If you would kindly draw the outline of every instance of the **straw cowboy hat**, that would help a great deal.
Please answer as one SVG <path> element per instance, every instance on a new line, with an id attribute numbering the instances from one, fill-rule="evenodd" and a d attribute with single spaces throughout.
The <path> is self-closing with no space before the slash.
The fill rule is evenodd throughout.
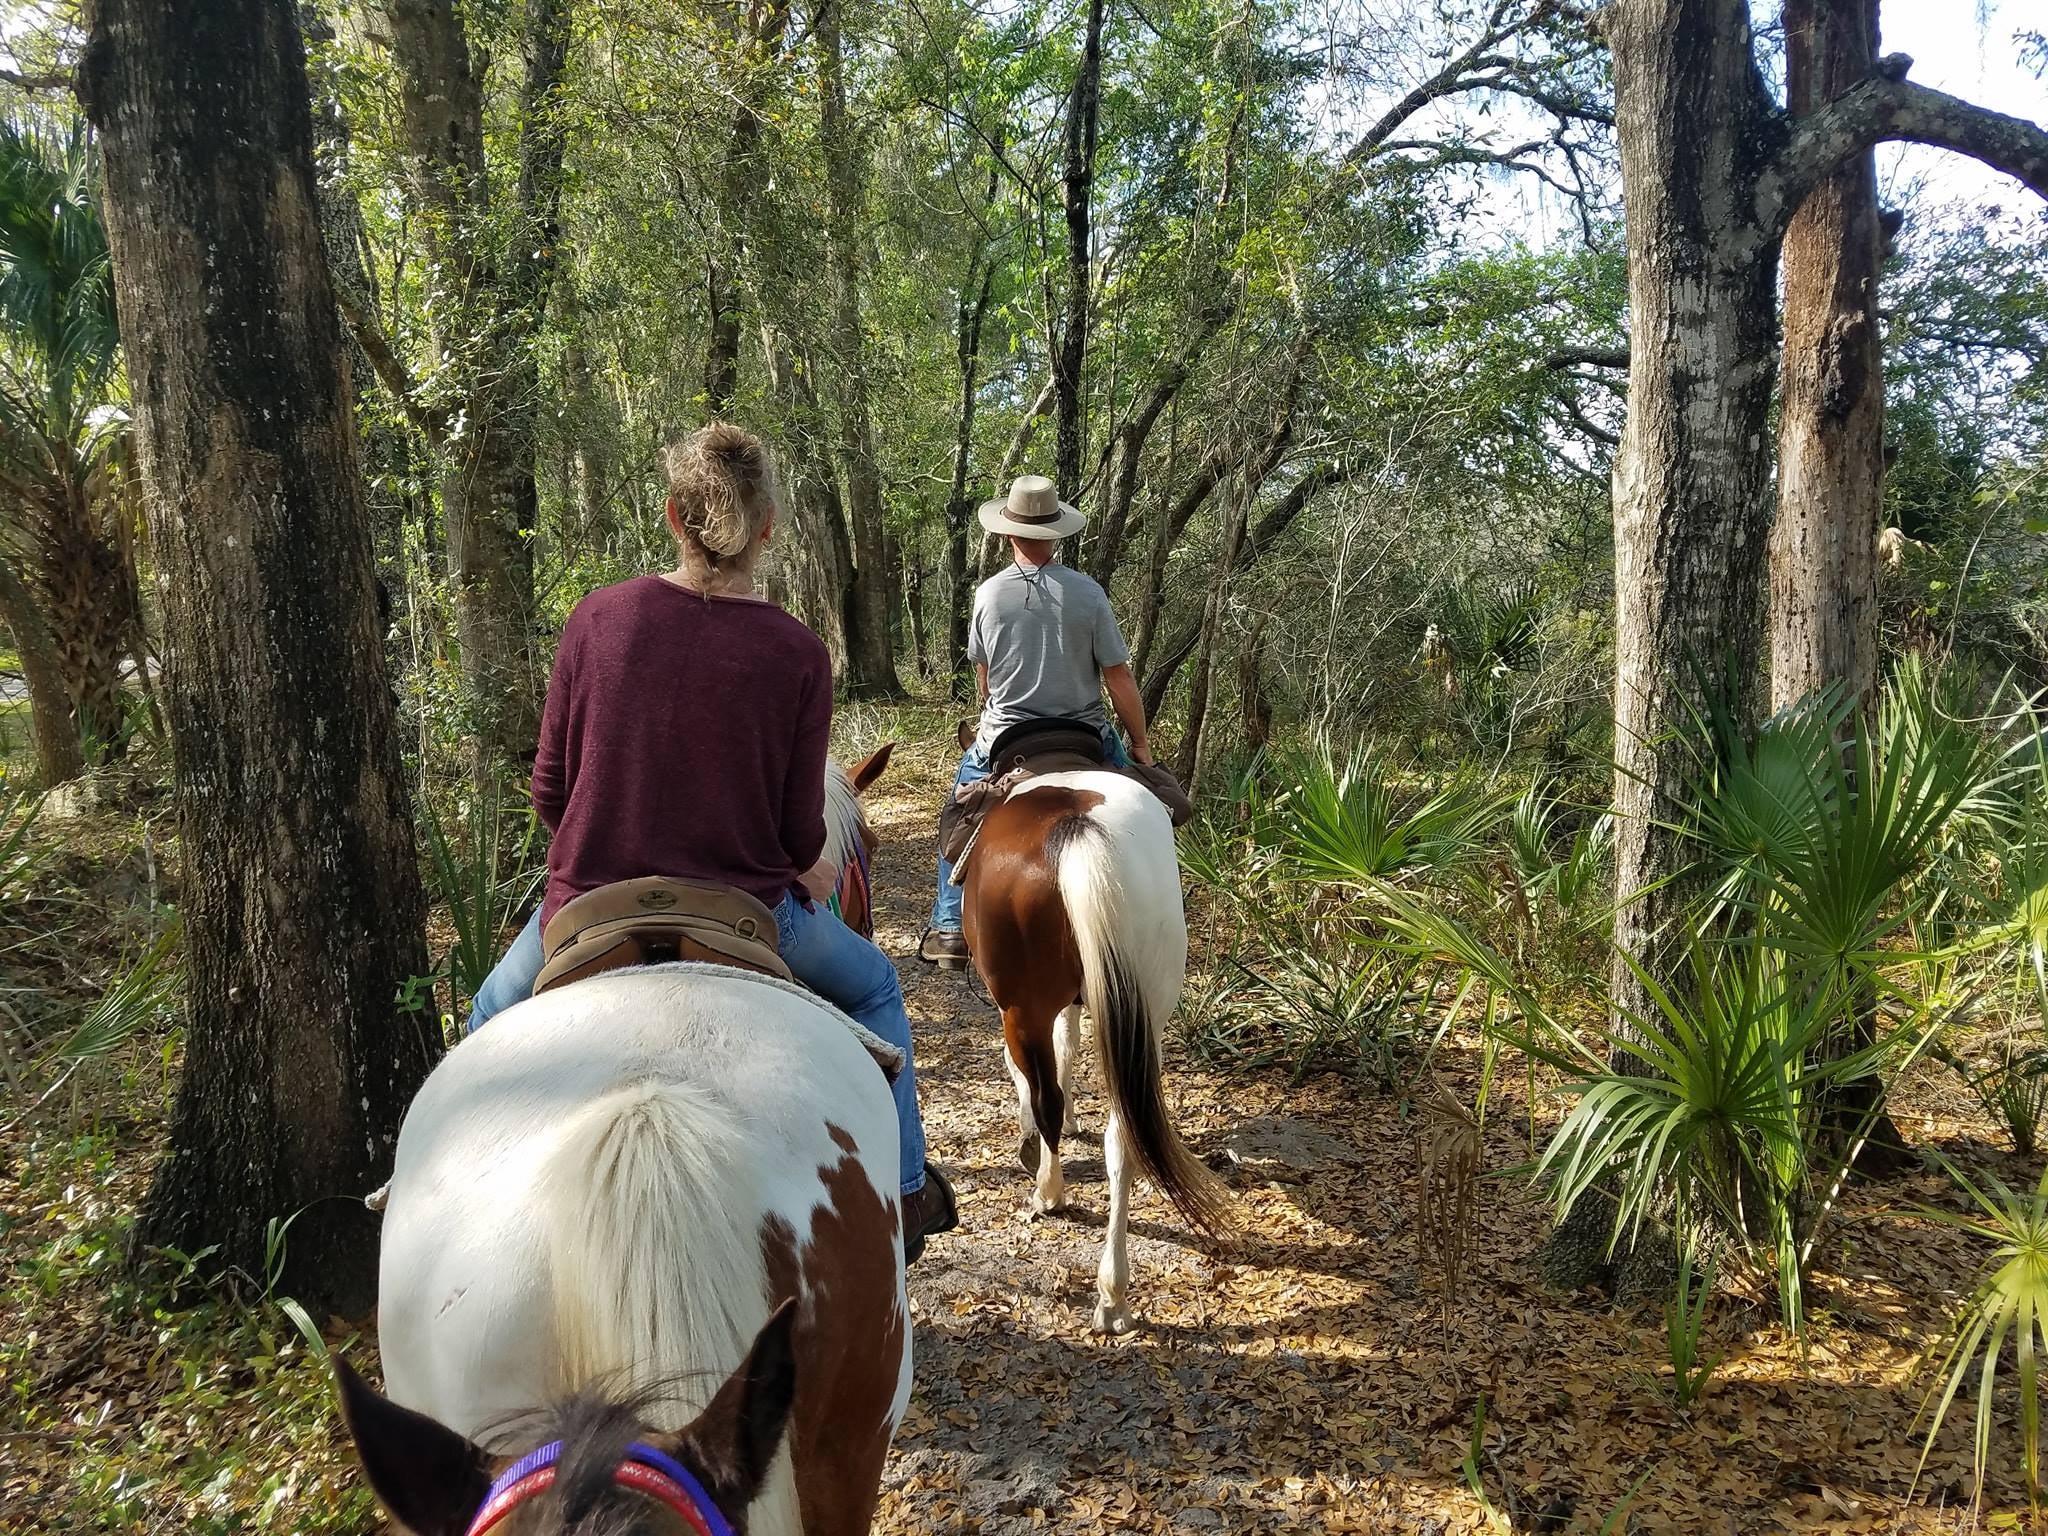
<path id="1" fill-rule="evenodd" d="M 1022 475 L 1013 482 L 1006 497 L 982 503 L 978 513 L 981 525 L 991 533 L 1030 539 L 1060 539 L 1079 532 L 1088 520 L 1082 512 L 1058 499 L 1053 481 L 1038 475 Z"/>

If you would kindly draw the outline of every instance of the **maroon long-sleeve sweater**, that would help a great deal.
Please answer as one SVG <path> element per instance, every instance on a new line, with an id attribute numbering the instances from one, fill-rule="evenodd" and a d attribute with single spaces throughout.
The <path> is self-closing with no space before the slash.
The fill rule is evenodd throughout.
<path id="1" fill-rule="evenodd" d="M 655 875 L 726 883 L 773 905 L 796 886 L 824 849 L 823 779 L 832 707 L 831 663 L 822 641 L 797 620 L 766 601 L 701 597 L 657 576 L 644 576 L 592 592 L 575 608 L 564 628 L 548 691 L 532 785 L 533 804 L 552 835 L 543 923 L 569 898 L 611 882 Z"/>

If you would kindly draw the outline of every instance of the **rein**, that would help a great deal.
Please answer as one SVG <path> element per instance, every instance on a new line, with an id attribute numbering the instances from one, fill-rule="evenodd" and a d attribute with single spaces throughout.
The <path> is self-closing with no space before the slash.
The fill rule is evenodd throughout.
<path id="1" fill-rule="evenodd" d="M 850 835 L 850 857 L 842 867 L 839 880 L 827 904 L 834 915 L 845 921 L 847 896 L 858 892 L 869 915 L 868 927 L 872 927 L 873 913 L 869 859 L 865 840 L 857 826 Z"/>
<path id="2" fill-rule="evenodd" d="M 628 1446 L 624 1458 L 614 1470 L 614 1483 L 656 1500 L 677 1513 L 696 1536 L 733 1536 L 732 1528 L 695 1477 L 677 1461 L 647 1444 L 636 1442 Z M 563 1446 L 559 1440 L 543 1445 L 514 1463 L 496 1480 L 468 1529 L 467 1536 L 483 1536 L 519 1505 L 553 1486 Z"/>

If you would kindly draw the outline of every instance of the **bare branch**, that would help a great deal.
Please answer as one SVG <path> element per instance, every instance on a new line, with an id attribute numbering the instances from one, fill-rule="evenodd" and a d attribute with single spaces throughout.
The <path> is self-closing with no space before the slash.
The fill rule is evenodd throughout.
<path id="1" fill-rule="evenodd" d="M 1756 216 L 1759 231 L 1767 241 L 1780 238 L 1796 211 L 1826 176 L 1846 159 L 1885 141 L 1911 141 L 1954 150 L 2017 178 L 2041 196 L 2048 199 L 2048 130 L 2023 119 L 2002 115 L 1947 94 L 1907 82 L 1901 77 L 1909 61 L 1895 55 L 1879 62 L 1879 73 L 1800 122 L 1757 183 Z"/>
<path id="2" fill-rule="evenodd" d="M 346 286 L 336 284 L 336 297 L 345 323 L 379 379 L 414 429 L 420 432 L 432 446 L 440 447 L 449 421 L 445 411 L 424 406 L 419 402 L 418 389 L 403 361 L 395 354 L 376 317 Z"/>
<path id="3" fill-rule="evenodd" d="M 1566 391 L 1560 397 L 1560 404 L 1576 426 L 1586 435 L 1610 447 L 1619 447 L 1621 440 L 1618 435 L 1600 426 L 1591 420 L 1573 393 Z"/>
<path id="4" fill-rule="evenodd" d="M 0 83 L 33 92 L 70 92 L 75 86 L 75 76 L 71 73 L 24 74 L 10 69 L 0 68 Z"/>
<path id="5" fill-rule="evenodd" d="M 1585 366 L 1600 367 L 1626 370 L 1630 364 L 1629 348 L 1625 345 L 1618 348 L 1611 348 L 1590 346 L 1559 348 L 1544 359 L 1544 367 L 1555 370 L 1562 370 Z"/>

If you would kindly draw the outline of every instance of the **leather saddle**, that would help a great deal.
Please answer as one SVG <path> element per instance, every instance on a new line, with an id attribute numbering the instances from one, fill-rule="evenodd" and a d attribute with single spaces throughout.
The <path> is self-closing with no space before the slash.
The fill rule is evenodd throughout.
<path id="1" fill-rule="evenodd" d="M 990 749 L 991 779 L 1021 769 L 1033 775 L 1104 767 L 1106 760 L 1100 729 L 1082 721 L 1053 717 L 1015 722 L 997 735 Z"/>
<path id="2" fill-rule="evenodd" d="M 962 883 L 967 859 L 984 815 L 1021 781 L 1044 774 L 1108 768 L 1100 729 L 1082 720 L 1050 717 L 1016 722 L 999 733 L 990 747 L 990 778 L 982 784 L 968 785 L 942 808 L 939 831 L 940 854 L 954 865 L 953 882 Z M 1134 765 L 1116 770 L 1144 785 L 1165 805 L 1176 828 L 1193 815 L 1193 806 L 1170 771 L 1156 765 Z M 962 737 L 972 741 L 963 721 Z"/>
<path id="3" fill-rule="evenodd" d="M 775 914 L 756 898 L 724 885 L 650 876 L 609 884 L 571 899 L 556 912 L 543 929 L 544 964 L 534 987 L 536 993 L 622 967 L 685 961 L 731 966 L 788 981 L 794 978 L 778 951 Z"/>

